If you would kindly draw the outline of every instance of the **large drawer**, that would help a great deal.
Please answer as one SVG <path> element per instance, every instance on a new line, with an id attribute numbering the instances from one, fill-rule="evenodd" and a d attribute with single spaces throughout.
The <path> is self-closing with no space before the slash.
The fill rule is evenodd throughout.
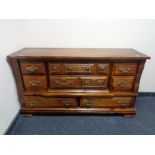
<path id="1" fill-rule="evenodd" d="M 43 62 L 20 62 L 20 65 L 22 74 L 45 74 L 45 66 Z"/>
<path id="2" fill-rule="evenodd" d="M 36 91 L 43 90 L 47 89 L 47 81 L 46 76 L 42 75 L 23 75 L 23 79 L 25 88 L 27 90 L 35 90 Z"/>
<path id="3" fill-rule="evenodd" d="M 137 64 L 135 63 L 114 63 L 113 68 L 113 73 L 112 71 L 113 75 L 123 75 L 136 74 L 137 66 Z"/>
<path id="4" fill-rule="evenodd" d="M 91 97 L 89 98 L 82 98 L 80 103 L 80 107 L 95 108 L 113 107 L 128 107 L 132 106 L 134 102 L 134 98 L 130 97 L 122 97 L 106 98 L 101 98 L 103 97 L 99 98 L 100 97 L 96 98 Z"/>
<path id="5" fill-rule="evenodd" d="M 82 74 L 108 74 L 109 70 L 109 64 L 104 63 L 98 64 L 91 64 L 87 63 L 89 64 L 81 63 L 49 63 L 48 68 L 49 66 L 49 74 L 62 74 L 66 75 L 69 74 L 67 75 Z"/>
<path id="6" fill-rule="evenodd" d="M 111 86 L 113 90 L 131 90 L 132 89 L 134 84 L 135 76 L 112 76 L 112 82 Z"/>
<path id="7" fill-rule="evenodd" d="M 77 99 L 75 98 L 60 98 L 52 97 L 54 98 L 50 97 L 49 98 L 45 97 L 40 97 L 26 96 L 28 97 L 24 97 L 24 99 L 26 107 L 35 107 L 33 108 L 38 107 L 67 107 L 65 108 L 73 107 L 77 107 L 78 105 Z"/>
<path id="8" fill-rule="evenodd" d="M 109 77 L 105 76 L 59 76 L 51 75 L 50 78 L 50 87 L 53 88 L 96 88 L 107 89 L 107 78 Z"/>

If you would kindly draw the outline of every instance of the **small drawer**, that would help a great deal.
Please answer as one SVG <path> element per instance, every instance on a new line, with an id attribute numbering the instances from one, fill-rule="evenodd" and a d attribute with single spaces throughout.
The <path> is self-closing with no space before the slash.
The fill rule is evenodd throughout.
<path id="1" fill-rule="evenodd" d="M 61 64 L 53 63 L 49 63 L 48 66 L 49 70 L 49 74 L 63 74 L 63 65 Z"/>
<path id="2" fill-rule="evenodd" d="M 22 62 L 20 63 L 21 69 L 22 74 L 45 74 L 45 67 L 44 63 L 40 62 L 33 62 L 35 63 L 31 62 L 30 63 L 28 62 Z"/>
<path id="3" fill-rule="evenodd" d="M 96 88 L 107 89 L 107 81 L 108 77 L 106 76 L 80 76 L 81 82 L 81 83 L 82 88 Z"/>
<path id="4" fill-rule="evenodd" d="M 130 97 L 117 97 L 113 98 L 82 98 L 80 103 L 80 107 L 95 108 L 102 108 L 106 107 L 104 108 L 110 107 L 108 108 L 117 107 L 115 108 L 124 107 L 128 107 L 133 106 L 134 100 L 134 98 Z"/>
<path id="5" fill-rule="evenodd" d="M 137 66 L 137 64 L 135 63 L 114 63 L 113 68 L 113 75 L 119 75 L 117 74 L 121 75 L 136 74 Z"/>
<path id="6" fill-rule="evenodd" d="M 117 90 L 131 90 L 133 87 L 134 82 L 135 78 L 135 76 L 112 76 L 112 81 L 111 85 L 112 89 Z"/>
<path id="7" fill-rule="evenodd" d="M 52 76 L 51 74 L 50 79 L 50 87 L 53 88 L 76 88 L 80 87 L 78 80 L 78 78 L 73 76 Z"/>
<path id="8" fill-rule="evenodd" d="M 64 64 L 64 72 L 67 74 L 95 74 L 96 70 L 96 66 L 93 64 Z"/>
<path id="9" fill-rule="evenodd" d="M 28 90 L 33 90 L 38 91 L 47 89 L 47 83 L 46 76 L 40 75 L 41 76 L 35 75 L 30 76 L 32 75 L 24 75 L 23 77 L 25 89 Z"/>
<path id="10" fill-rule="evenodd" d="M 25 97 L 24 99 L 26 107 L 36 108 L 39 107 L 50 107 L 48 108 L 53 107 L 53 108 L 56 107 L 54 108 L 59 107 L 66 107 L 64 108 L 77 107 L 78 105 L 78 103 L 76 98 L 57 98 L 53 97 L 55 98 L 50 97 L 46 98 L 47 97 L 35 97 L 31 96 L 33 97 Z"/>
<path id="11" fill-rule="evenodd" d="M 109 72 L 109 69 L 110 65 L 108 64 L 98 64 L 98 73 L 101 74 L 106 74 L 106 76 Z"/>

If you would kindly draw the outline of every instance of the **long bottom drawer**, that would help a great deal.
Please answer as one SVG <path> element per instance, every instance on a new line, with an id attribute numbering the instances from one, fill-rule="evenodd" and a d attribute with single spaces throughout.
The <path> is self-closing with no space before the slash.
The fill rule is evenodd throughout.
<path id="1" fill-rule="evenodd" d="M 38 107 L 77 107 L 78 105 L 77 99 L 75 98 L 61 98 L 51 97 L 47 98 L 41 97 L 35 97 L 29 96 L 28 98 L 28 96 L 24 98 L 26 108 L 27 107 L 33 107 L 31 108 L 35 107 L 33 108 Z"/>
<path id="2" fill-rule="evenodd" d="M 131 97 L 119 97 L 109 98 L 105 98 L 101 97 L 103 98 L 82 98 L 80 103 L 80 107 L 95 108 L 99 108 L 110 107 L 108 108 L 115 107 L 113 108 L 117 107 L 115 108 L 122 107 L 132 107 L 134 104 L 135 98 Z"/>

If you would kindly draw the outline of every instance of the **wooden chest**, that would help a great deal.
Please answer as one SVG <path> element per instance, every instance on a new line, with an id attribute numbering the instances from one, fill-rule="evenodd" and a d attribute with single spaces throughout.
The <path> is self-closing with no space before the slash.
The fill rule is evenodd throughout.
<path id="1" fill-rule="evenodd" d="M 84 113 L 117 114 L 122 114 L 126 116 L 133 116 L 136 112 L 135 105 L 136 97 L 138 94 L 138 90 L 141 76 L 145 62 L 149 57 L 133 49 L 70 49 L 26 48 L 7 56 L 13 70 L 16 79 L 21 107 L 21 113 L 24 114 L 31 115 L 35 113 Z"/>

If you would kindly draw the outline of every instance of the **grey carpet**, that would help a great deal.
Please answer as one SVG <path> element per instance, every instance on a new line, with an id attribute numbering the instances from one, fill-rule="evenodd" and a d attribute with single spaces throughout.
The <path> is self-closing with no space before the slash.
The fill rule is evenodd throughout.
<path id="1" fill-rule="evenodd" d="M 12 130 L 9 134 L 12 135 L 151 135 L 155 134 L 155 97 L 138 97 L 136 102 L 137 112 L 136 116 L 133 118 L 127 118 L 120 116 L 92 116 L 94 115 L 88 116 L 66 116 L 68 115 L 62 116 L 43 116 L 23 117 L 19 116 Z"/>

